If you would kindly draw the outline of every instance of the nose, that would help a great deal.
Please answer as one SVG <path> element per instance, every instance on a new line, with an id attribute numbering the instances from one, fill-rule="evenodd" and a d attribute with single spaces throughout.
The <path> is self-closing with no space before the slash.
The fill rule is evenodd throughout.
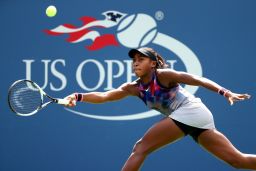
<path id="1" fill-rule="evenodd" d="M 133 67 L 134 67 L 138 66 L 138 62 L 136 61 L 133 62 Z"/>

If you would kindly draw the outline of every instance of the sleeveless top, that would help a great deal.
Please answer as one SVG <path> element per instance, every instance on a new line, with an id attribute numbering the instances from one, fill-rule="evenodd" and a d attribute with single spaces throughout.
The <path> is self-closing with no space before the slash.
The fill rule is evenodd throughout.
<path id="1" fill-rule="evenodd" d="M 143 84 L 139 79 L 138 82 L 138 88 L 140 92 L 139 97 L 150 109 L 154 109 L 167 116 L 169 116 L 169 115 L 183 104 L 184 104 L 190 100 L 195 98 L 194 95 L 193 95 L 188 92 L 178 84 L 176 87 L 171 88 L 167 88 L 162 85 L 161 84 L 158 80 L 155 71 L 150 82 L 146 84 Z"/>

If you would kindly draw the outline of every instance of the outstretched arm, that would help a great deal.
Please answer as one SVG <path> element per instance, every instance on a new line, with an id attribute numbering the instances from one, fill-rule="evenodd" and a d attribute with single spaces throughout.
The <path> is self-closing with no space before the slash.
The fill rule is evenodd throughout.
<path id="1" fill-rule="evenodd" d="M 174 81 L 178 83 L 182 83 L 190 85 L 201 86 L 211 90 L 220 94 L 227 98 L 227 99 L 232 106 L 234 102 L 243 100 L 251 98 L 250 97 L 250 95 L 246 94 L 242 94 L 234 93 L 231 91 L 224 88 L 215 82 L 209 79 L 191 74 L 183 72 L 180 72 L 172 70 L 168 70 L 165 74 L 169 79 Z"/>
<path id="2" fill-rule="evenodd" d="M 70 101 L 69 105 L 66 106 L 71 107 L 75 106 L 77 101 L 92 103 L 104 103 L 106 102 L 119 100 L 126 97 L 130 95 L 133 95 L 130 89 L 131 85 L 128 83 L 122 84 L 119 88 L 104 92 L 98 92 L 80 93 L 74 93 L 66 97 L 65 99 L 67 99 Z"/>

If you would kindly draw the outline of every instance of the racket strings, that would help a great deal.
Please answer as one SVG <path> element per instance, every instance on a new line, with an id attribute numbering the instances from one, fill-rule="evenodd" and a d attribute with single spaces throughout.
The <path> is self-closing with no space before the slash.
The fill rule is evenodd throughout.
<path id="1" fill-rule="evenodd" d="M 36 86 L 33 85 L 33 83 L 26 81 L 21 81 L 23 82 L 19 82 L 13 86 L 10 90 L 9 95 L 9 102 L 12 109 L 17 113 L 24 114 L 28 114 L 33 112 L 39 109 L 42 103 L 42 99 L 41 94 L 39 90 Z"/>

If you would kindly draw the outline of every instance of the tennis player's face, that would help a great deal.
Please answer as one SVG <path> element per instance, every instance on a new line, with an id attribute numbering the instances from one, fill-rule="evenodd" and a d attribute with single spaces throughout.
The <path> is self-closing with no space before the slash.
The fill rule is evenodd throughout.
<path id="1" fill-rule="evenodd" d="M 141 54 L 138 53 L 134 55 L 133 62 L 133 70 L 135 73 L 137 77 L 142 77 L 148 75 L 146 74 L 151 74 L 152 68 L 153 70 L 155 66 L 155 62 L 153 61 L 149 58 Z"/>

